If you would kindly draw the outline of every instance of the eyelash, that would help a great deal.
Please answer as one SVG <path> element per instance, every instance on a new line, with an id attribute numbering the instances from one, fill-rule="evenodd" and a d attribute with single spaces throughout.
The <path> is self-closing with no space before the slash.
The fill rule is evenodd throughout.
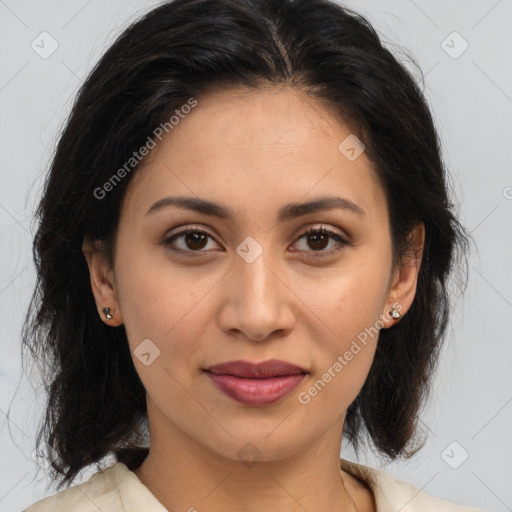
<path id="1" fill-rule="evenodd" d="M 337 241 L 342 246 L 336 249 L 331 249 L 327 251 L 323 250 L 313 251 L 315 250 L 307 251 L 319 255 L 314 257 L 326 257 L 338 253 L 345 246 L 350 244 L 347 240 L 337 233 L 328 229 L 323 226 L 316 228 L 310 228 L 299 236 L 297 240 L 300 240 L 308 235 L 315 234 L 324 234 Z M 190 227 L 184 229 L 165 238 L 162 242 L 163 245 L 170 246 L 173 241 L 178 238 L 193 233 L 197 233 L 204 234 L 214 240 L 216 239 L 209 233 L 201 229 Z M 174 249 L 169 247 L 170 250 L 182 253 L 201 253 L 207 251 L 199 250 L 195 251 L 191 250 Z"/>

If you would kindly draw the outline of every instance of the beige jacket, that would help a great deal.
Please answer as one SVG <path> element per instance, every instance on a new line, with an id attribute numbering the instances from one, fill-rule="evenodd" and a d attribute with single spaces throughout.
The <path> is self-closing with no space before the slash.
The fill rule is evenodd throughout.
<path id="1" fill-rule="evenodd" d="M 125 464 L 118 462 L 110 467 L 91 476 L 87 481 L 64 490 L 54 495 L 41 500 L 27 508 L 22 512 L 96 512 L 100 511 L 105 512 L 168 512 L 166 508 L 153 496 L 149 490 Z M 475 508 L 460 505 L 428 495 L 413 485 L 398 479 L 380 470 L 340 458 L 340 467 L 354 476 L 364 480 L 372 490 L 375 497 L 377 512 L 484 512 Z"/>

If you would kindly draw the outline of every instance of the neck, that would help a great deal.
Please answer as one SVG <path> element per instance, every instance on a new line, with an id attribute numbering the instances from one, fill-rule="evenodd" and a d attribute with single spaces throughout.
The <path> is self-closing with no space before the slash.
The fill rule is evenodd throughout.
<path id="1" fill-rule="evenodd" d="M 350 512 L 357 511 L 354 478 L 340 470 L 339 459 L 343 421 L 342 416 L 341 425 L 337 423 L 314 442 L 287 457 L 271 460 L 256 460 L 252 462 L 230 459 L 210 450 L 187 435 L 176 426 L 165 422 L 165 429 L 157 428 L 150 424 L 150 434 L 151 442 L 149 454 L 141 466 L 133 471 L 163 506 L 170 510 L 221 512 L 248 510 L 255 512 L 303 512 L 307 510 L 332 510 Z"/>

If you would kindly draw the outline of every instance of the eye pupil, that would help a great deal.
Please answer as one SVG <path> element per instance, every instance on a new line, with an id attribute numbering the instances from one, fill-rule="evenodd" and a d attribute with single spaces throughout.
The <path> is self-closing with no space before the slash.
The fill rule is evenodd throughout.
<path id="1" fill-rule="evenodd" d="M 162 244 L 169 247 L 172 251 L 179 253 L 185 253 L 208 254 L 204 249 L 210 239 L 215 240 L 209 233 L 193 228 L 189 228 L 171 236 L 163 240 Z M 307 240 L 306 244 L 309 250 L 301 252 L 315 252 L 320 253 L 316 256 L 326 256 L 336 254 L 340 249 L 332 250 L 328 252 L 325 250 L 331 240 L 337 241 L 339 246 L 347 245 L 348 243 L 341 236 L 322 227 L 322 228 L 312 229 L 304 233 L 300 237 L 301 241 Z M 174 248 L 174 241 L 177 239 L 181 239 L 185 246 L 181 248 Z"/>
<path id="2" fill-rule="evenodd" d="M 323 233 L 314 233 L 309 235 L 308 234 L 309 240 L 313 239 L 313 246 L 310 245 L 313 249 L 318 250 L 322 250 L 327 246 L 329 237 L 327 234 Z M 315 245 L 319 242 L 320 242 L 320 246 Z"/>
<path id="3" fill-rule="evenodd" d="M 205 246 L 205 242 L 207 242 L 207 236 L 203 233 L 193 232 L 186 234 L 185 238 L 185 242 L 190 249 L 196 250 L 201 249 Z M 199 246 L 196 246 L 197 243 L 199 243 Z"/>

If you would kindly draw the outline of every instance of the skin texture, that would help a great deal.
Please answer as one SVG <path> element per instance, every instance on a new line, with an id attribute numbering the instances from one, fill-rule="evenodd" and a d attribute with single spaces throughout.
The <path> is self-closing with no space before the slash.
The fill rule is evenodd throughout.
<path id="1" fill-rule="evenodd" d="M 294 89 L 286 87 L 254 91 L 222 91 L 205 96 L 148 157 L 132 179 L 123 202 L 114 255 L 114 268 L 109 268 L 100 247 L 85 240 L 84 247 L 99 314 L 108 325 L 125 325 L 134 364 L 147 393 L 151 446 L 147 460 L 134 472 L 168 510 L 231 511 L 375 510 L 372 492 L 347 473 L 339 470 L 339 455 L 346 410 L 362 388 L 374 357 L 378 336 L 373 337 L 308 404 L 299 403 L 298 394 L 307 390 L 344 354 L 362 331 L 376 325 L 391 329 L 395 321 L 385 314 L 398 302 L 404 315 L 414 299 L 424 234 L 421 223 L 413 233 L 418 256 L 393 269 L 389 221 L 385 196 L 365 152 L 351 162 L 337 147 L 351 133 L 324 105 Z M 291 394 L 272 404 L 260 407 L 243 405 L 222 394 L 202 370 L 217 363 L 239 359 L 258 362 L 273 358 L 293 362 L 309 373 Z M 285 204 L 309 201 L 329 194 L 349 199 L 364 209 L 364 216 L 345 209 L 329 209 L 278 223 L 277 212 Z M 225 220 L 173 206 L 145 214 L 156 201 L 173 194 L 210 200 L 234 210 L 234 220 Z M 164 239 L 186 225 L 211 234 L 203 241 L 187 243 L 186 235 L 165 244 Z M 329 237 L 323 244 L 303 234 L 306 230 L 323 226 L 349 240 L 346 246 Z M 133 352 L 144 339 L 149 339 L 161 352 L 147 367 Z M 235 249 L 250 235 L 264 251 L 250 264 Z M 256 462 L 250 465 L 238 455 L 242 448 L 251 452 Z M 110 306 L 114 318 L 107 321 L 101 311 Z M 320 257 L 319 244 L 324 252 L 340 249 L 328 256 Z"/>

